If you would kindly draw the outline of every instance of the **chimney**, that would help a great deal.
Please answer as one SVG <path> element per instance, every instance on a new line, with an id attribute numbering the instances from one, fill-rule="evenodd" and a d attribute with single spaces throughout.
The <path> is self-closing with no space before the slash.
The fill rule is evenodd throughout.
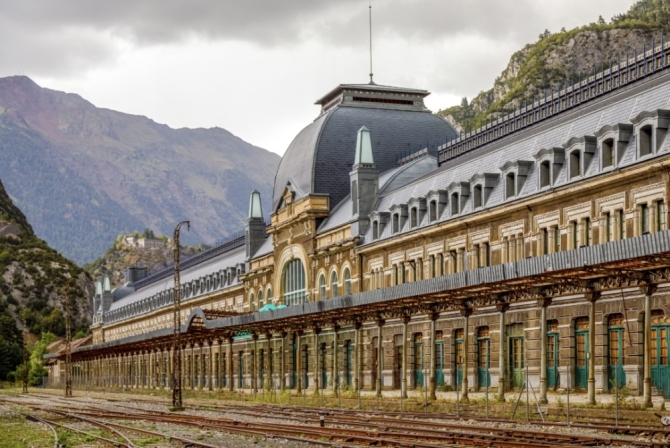
<path id="1" fill-rule="evenodd" d="M 355 160 L 350 176 L 352 207 L 352 214 L 354 221 L 352 224 L 352 235 L 363 235 L 369 225 L 369 216 L 377 202 L 379 194 L 379 174 L 374 163 L 370 131 L 364 126 L 358 132 L 356 144 Z"/>

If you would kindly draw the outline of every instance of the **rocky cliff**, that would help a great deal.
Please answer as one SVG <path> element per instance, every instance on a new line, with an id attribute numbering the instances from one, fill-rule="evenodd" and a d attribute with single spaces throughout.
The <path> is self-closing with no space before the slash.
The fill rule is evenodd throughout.
<path id="1" fill-rule="evenodd" d="M 529 44 L 512 55 L 506 68 L 495 80 L 492 88 L 481 92 L 469 102 L 465 100 L 458 105 L 437 112 L 462 129 L 472 129 L 480 126 L 485 120 L 493 118 L 506 109 L 514 108 L 551 89 L 556 89 L 579 79 L 580 74 L 587 76 L 598 70 L 609 67 L 610 63 L 616 64 L 619 59 L 650 48 L 652 40 L 658 45 L 662 35 L 670 30 L 670 0 L 645 0 L 635 3 L 627 13 L 615 16 L 608 24 L 601 16 L 598 21 L 569 31 L 564 29 L 557 33 L 546 31 L 539 35 L 537 42 Z"/>

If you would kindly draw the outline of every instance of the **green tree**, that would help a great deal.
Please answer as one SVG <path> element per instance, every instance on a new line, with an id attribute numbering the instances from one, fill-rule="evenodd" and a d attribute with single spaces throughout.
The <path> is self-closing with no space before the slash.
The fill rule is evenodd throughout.
<path id="1" fill-rule="evenodd" d="M 57 338 L 53 333 L 47 332 L 43 332 L 39 341 L 35 343 L 30 354 L 28 380 L 31 386 L 42 385 L 42 378 L 47 375 L 47 370 L 44 366 L 44 355 L 47 354 L 47 347 L 57 340 Z M 22 366 L 20 366 L 21 369 L 17 369 L 16 378 L 21 378 L 18 373 L 22 374 Z"/>

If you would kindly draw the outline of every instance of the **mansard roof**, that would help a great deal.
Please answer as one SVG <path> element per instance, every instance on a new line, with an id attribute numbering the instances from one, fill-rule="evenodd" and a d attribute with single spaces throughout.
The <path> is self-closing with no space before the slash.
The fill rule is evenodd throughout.
<path id="1" fill-rule="evenodd" d="M 517 161 L 533 161 L 543 148 L 562 148 L 566 145 L 595 140 L 595 134 L 606 126 L 626 128 L 637 118 L 648 115 L 643 112 L 670 109 L 670 74 L 666 73 L 652 80 L 615 93 L 580 108 L 571 110 L 553 119 L 477 149 L 442 164 L 442 166 L 406 185 L 393 190 L 386 190 L 381 194 L 375 210 L 380 212 L 389 211 L 392 206 L 399 204 L 407 204 L 411 197 L 425 196 L 431 190 L 446 189 L 450 186 L 469 181 L 474 176 L 507 166 Z M 604 174 L 600 169 L 600 152 L 596 151 L 584 174 L 576 180 L 568 180 L 566 164 L 561 167 L 553 186 L 559 187 Z M 537 164 L 531 164 L 523 187 L 512 201 L 531 196 L 540 192 Z M 635 136 L 631 136 L 617 167 L 625 167 L 637 164 Z M 503 182 L 498 181 L 492 190 L 485 207 L 490 208 L 510 201 L 505 199 Z M 670 140 L 666 137 L 654 157 L 670 154 Z M 473 212 L 473 200 L 471 197 L 458 214 L 458 219 Z M 436 222 L 444 222 L 452 219 L 450 207 L 445 207 Z M 426 214 L 418 227 L 412 227 L 412 231 L 432 224 Z M 387 225 L 379 240 L 392 237 L 391 230 Z M 365 245 L 373 242 L 370 228 L 364 238 Z M 399 233 L 411 231 L 407 221 Z"/>
<path id="2" fill-rule="evenodd" d="M 349 176 L 355 157 L 355 148 L 357 132 L 363 125 L 371 131 L 374 162 L 378 170 L 382 172 L 395 168 L 399 157 L 416 148 L 429 146 L 429 153 L 434 157 L 437 152 L 437 146 L 456 134 L 450 125 L 442 118 L 427 111 L 396 108 L 383 104 L 371 103 L 365 107 L 356 107 L 340 104 L 325 112 L 300 132 L 290 145 L 279 164 L 275 179 L 272 209 L 276 210 L 287 182 L 291 181 L 296 191 L 296 200 L 300 198 L 297 193 L 304 195 L 312 193 L 326 194 L 330 196 L 331 210 L 350 193 Z"/>

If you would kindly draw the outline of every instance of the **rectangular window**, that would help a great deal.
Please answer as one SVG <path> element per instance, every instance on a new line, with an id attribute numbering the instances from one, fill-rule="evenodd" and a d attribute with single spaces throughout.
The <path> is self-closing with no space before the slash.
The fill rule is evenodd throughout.
<path id="1" fill-rule="evenodd" d="M 624 239 L 625 219 L 624 211 L 619 209 L 618 214 L 619 217 L 618 222 L 618 229 L 617 229 L 619 233 L 618 236 L 619 239 Z"/>
<path id="2" fill-rule="evenodd" d="M 542 229 L 542 239 L 543 237 L 542 246 L 542 254 L 548 254 L 549 252 L 549 232 L 547 228 L 543 228 L 545 229 Z"/>
<path id="3" fill-rule="evenodd" d="M 572 243 L 573 249 L 579 248 L 578 247 L 579 242 L 578 233 L 578 225 L 576 221 L 571 222 Z"/>
<path id="4" fill-rule="evenodd" d="M 605 235 L 605 242 L 608 242 L 613 241 L 612 217 L 612 216 L 609 212 L 605 214 L 605 227 L 604 231 Z"/>
<path id="5" fill-rule="evenodd" d="M 666 222 L 667 212 L 663 201 L 659 201 L 655 204 L 657 205 L 656 222 L 656 231 L 665 230 L 666 226 Z"/>
<path id="6" fill-rule="evenodd" d="M 584 245 L 586 246 L 590 246 L 591 242 L 591 222 L 589 218 L 584 219 L 584 234 L 585 238 Z"/>
<path id="7" fill-rule="evenodd" d="M 640 234 L 644 234 L 645 232 L 649 232 L 649 208 L 646 204 L 642 204 L 640 207 Z"/>
<path id="8" fill-rule="evenodd" d="M 559 253 L 560 249 L 560 240 L 561 242 L 560 230 L 558 226 L 554 227 L 554 251 Z"/>

